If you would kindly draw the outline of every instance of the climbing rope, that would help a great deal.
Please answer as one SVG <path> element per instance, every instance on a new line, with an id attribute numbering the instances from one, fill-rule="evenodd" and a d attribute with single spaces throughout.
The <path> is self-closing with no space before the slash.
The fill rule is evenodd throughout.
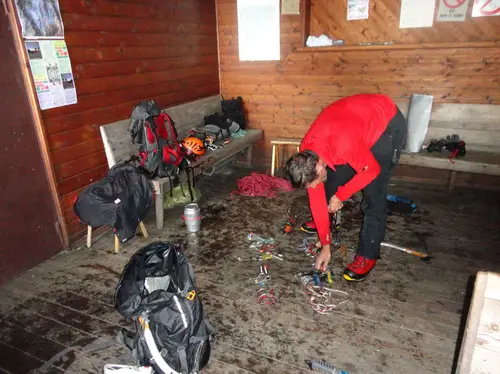
<path id="1" fill-rule="evenodd" d="M 277 196 L 276 191 L 292 191 L 293 188 L 290 182 L 285 179 L 268 175 L 266 174 L 252 173 L 251 175 L 241 178 L 238 182 L 238 190 L 231 192 L 231 199 L 233 194 L 237 194 L 245 196 L 263 196 L 272 198 Z"/>

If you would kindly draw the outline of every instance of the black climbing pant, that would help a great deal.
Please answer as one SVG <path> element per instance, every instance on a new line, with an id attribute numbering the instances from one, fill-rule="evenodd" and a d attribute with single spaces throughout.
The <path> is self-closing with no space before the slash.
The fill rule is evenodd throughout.
<path id="1" fill-rule="evenodd" d="M 369 184 L 362 190 L 363 198 L 361 206 L 364 216 L 357 253 L 369 259 L 378 259 L 380 254 L 380 244 L 384 239 L 386 226 L 388 202 L 387 201 L 387 187 L 393 168 L 399 161 L 402 147 L 404 146 L 407 128 L 407 123 L 402 113 L 398 110 L 396 114 L 388 124 L 386 131 L 383 133 L 371 149 L 374 156 L 380 165 L 381 170 L 379 175 Z M 347 164 L 343 165 L 335 165 L 335 172 L 332 168 L 327 168 L 327 179 L 325 186 L 327 201 L 334 195 L 338 187 L 346 184 L 356 173 L 352 167 Z"/>

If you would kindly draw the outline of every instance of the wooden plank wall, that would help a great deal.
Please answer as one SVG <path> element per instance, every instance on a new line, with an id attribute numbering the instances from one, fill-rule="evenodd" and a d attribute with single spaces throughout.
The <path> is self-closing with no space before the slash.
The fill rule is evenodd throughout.
<path id="1" fill-rule="evenodd" d="M 72 210 L 72 204 L 75 197 L 88 184 L 103 177 L 107 171 L 107 165 L 99 130 L 100 125 L 128 118 L 134 105 L 141 100 L 153 98 L 162 108 L 219 93 L 216 21 L 214 1 L 198 0 L 128 0 L 117 1 L 93 0 L 81 1 L 59 0 L 65 28 L 65 37 L 70 55 L 78 97 L 78 104 L 44 111 L 42 115 L 57 179 L 59 193 L 70 236 L 75 239 L 81 236 L 83 227 L 78 221 Z"/>
<path id="2" fill-rule="evenodd" d="M 435 95 L 435 102 L 487 103 L 500 104 L 500 48 L 444 48 L 424 49 L 398 49 L 376 50 L 360 47 L 354 50 L 293 51 L 301 46 L 301 32 L 300 15 L 281 15 L 281 61 L 269 62 L 240 62 L 238 56 L 237 13 L 236 0 L 217 0 L 220 64 L 221 92 L 223 96 L 242 95 L 251 126 L 264 130 L 263 152 L 257 153 L 263 156 L 263 162 L 270 163 L 270 139 L 277 137 L 302 137 L 320 110 L 333 101 L 345 96 L 358 93 L 385 93 L 397 100 L 406 100 L 414 93 Z M 332 29 L 339 27 L 326 16 L 317 21 L 317 12 L 311 12 L 311 25 L 328 23 Z M 346 1 L 313 0 L 317 11 L 322 3 L 326 8 Z M 489 35 L 499 41 L 500 17 L 490 17 L 496 19 L 497 28 Z M 345 8 L 340 7 L 339 14 L 345 18 Z M 373 6 L 385 1 L 370 1 Z M 423 40 L 418 36 L 413 41 Z M 421 35 L 417 30 L 415 35 Z"/>
<path id="3" fill-rule="evenodd" d="M 399 29 L 399 23 L 402 0 L 382 0 L 370 1 L 369 16 L 368 20 L 347 21 L 346 17 L 347 11 L 347 1 L 311 0 L 311 13 L 310 34 L 318 36 L 324 33 L 334 39 L 345 40 L 346 45 L 357 44 L 363 42 L 389 42 L 409 44 L 414 43 L 435 43 L 477 41 L 491 41 L 500 40 L 500 20 L 496 17 L 471 17 L 473 1 L 468 1 L 469 6 L 465 22 L 434 22 L 434 26 L 427 28 Z M 449 4 L 457 4 L 456 0 L 450 0 Z M 436 1 L 437 9 L 440 1 Z"/>

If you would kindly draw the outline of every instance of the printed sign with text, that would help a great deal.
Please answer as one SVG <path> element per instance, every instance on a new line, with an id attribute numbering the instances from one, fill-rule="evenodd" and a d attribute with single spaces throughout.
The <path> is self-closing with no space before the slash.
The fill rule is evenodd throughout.
<path id="1" fill-rule="evenodd" d="M 438 12 L 436 19 L 437 21 L 446 22 L 462 22 L 465 20 L 468 7 L 469 3 L 469 0 L 440 0 Z"/>

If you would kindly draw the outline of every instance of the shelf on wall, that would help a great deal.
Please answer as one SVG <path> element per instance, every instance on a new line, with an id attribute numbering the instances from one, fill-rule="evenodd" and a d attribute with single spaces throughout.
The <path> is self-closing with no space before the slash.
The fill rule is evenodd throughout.
<path id="1" fill-rule="evenodd" d="M 355 51 L 378 50 L 401 50 L 424 49 L 444 49 L 467 48 L 489 48 L 500 47 L 500 41 L 483 41 L 479 42 L 466 42 L 444 43 L 428 43 L 406 44 L 388 44 L 366 45 L 348 45 L 338 46 L 316 47 L 300 47 L 295 50 L 297 52 L 323 52 L 346 51 Z"/>

